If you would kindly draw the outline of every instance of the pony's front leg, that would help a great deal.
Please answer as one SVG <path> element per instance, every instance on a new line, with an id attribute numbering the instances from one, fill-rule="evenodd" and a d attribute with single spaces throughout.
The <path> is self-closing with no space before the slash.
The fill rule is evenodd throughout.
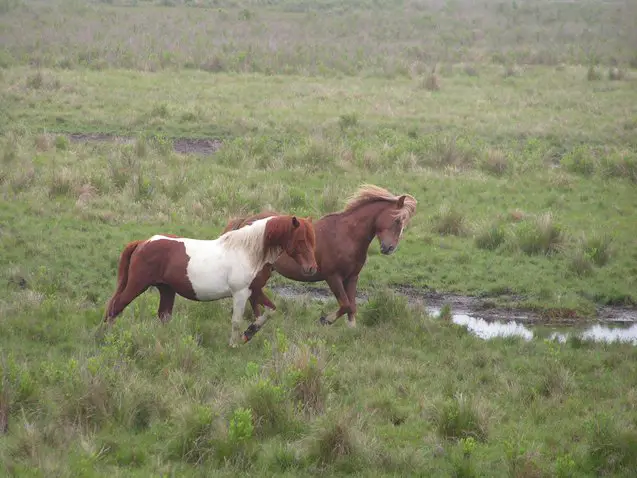
<path id="1" fill-rule="evenodd" d="M 244 332 L 242 338 L 244 343 L 249 341 L 262 327 L 269 318 L 269 310 L 264 310 L 262 314 L 251 324 L 248 327 Z"/>
<path id="2" fill-rule="evenodd" d="M 242 323 L 245 306 L 251 294 L 250 288 L 246 288 L 238 291 L 236 291 L 233 296 L 232 330 L 229 345 L 234 348 L 238 346 L 240 342 L 240 328 Z"/>
<path id="3" fill-rule="evenodd" d="M 347 313 L 348 315 L 351 311 L 349 300 L 340 276 L 335 275 L 327 277 L 326 281 L 338 301 L 339 307 L 337 311 L 331 313 L 326 316 L 320 316 L 319 322 L 324 325 L 332 325 L 338 318 Z"/>

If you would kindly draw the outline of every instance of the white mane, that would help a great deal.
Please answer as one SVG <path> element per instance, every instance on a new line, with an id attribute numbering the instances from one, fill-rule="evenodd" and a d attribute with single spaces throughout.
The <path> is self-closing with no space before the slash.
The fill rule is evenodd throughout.
<path id="1" fill-rule="evenodd" d="M 220 236 L 219 240 L 221 244 L 229 249 L 241 249 L 246 251 L 252 260 L 259 269 L 267 263 L 274 263 L 282 252 L 282 248 L 278 247 L 265 251 L 265 246 L 264 235 L 267 222 L 273 217 L 267 217 L 254 222 L 237 230 L 231 230 Z"/>

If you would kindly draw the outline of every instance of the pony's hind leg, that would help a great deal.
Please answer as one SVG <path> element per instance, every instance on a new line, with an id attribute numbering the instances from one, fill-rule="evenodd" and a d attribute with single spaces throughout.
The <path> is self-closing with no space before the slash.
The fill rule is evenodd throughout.
<path id="1" fill-rule="evenodd" d="M 110 304 L 110 308 L 106 321 L 110 324 L 112 324 L 117 316 L 136 298 L 144 292 L 145 292 L 150 285 L 146 280 L 134 276 L 129 278 L 126 287 L 121 293 L 113 297 Z"/>
<path id="2" fill-rule="evenodd" d="M 243 317 L 245 306 L 250 296 L 251 292 L 249 288 L 248 288 L 237 291 L 233 295 L 233 299 L 232 328 L 229 345 L 233 348 L 239 346 L 240 336 L 240 329 Z"/>
<path id="3" fill-rule="evenodd" d="M 161 322 L 165 324 L 171 321 L 172 316 L 172 312 L 174 304 L 176 293 L 173 288 L 165 284 L 161 284 L 156 286 L 159 292 L 160 296 L 160 301 L 158 310 L 157 315 Z"/>

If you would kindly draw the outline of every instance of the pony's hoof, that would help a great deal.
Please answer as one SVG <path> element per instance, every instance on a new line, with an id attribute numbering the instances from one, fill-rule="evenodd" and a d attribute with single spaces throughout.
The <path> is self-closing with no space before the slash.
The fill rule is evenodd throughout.
<path id="1" fill-rule="evenodd" d="M 233 342 L 229 344 L 229 347 L 234 349 L 235 348 L 239 347 L 238 346 L 238 344 Z"/>
<path id="2" fill-rule="evenodd" d="M 258 331 L 261 328 L 253 322 L 244 332 L 242 338 L 244 343 L 248 342 Z"/>
<path id="3" fill-rule="evenodd" d="M 330 321 L 329 323 L 325 316 L 321 316 L 319 320 L 320 324 L 325 325 L 330 325 Z"/>

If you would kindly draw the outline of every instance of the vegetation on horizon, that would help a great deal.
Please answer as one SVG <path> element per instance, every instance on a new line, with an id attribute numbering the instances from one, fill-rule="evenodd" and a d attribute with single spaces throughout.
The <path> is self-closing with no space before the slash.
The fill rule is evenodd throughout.
<path id="1" fill-rule="evenodd" d="M 287 0 L 265 2 L 244 0 L 141 1 L 135 0 L 110 0 L 99 2 L 64 0 L 45 2 L 26 0 L 1 0 L 0 16 L 0 67 L 21 64 L 63 68 L 129 68 L 147 71 L 185 69 L 198 69 L 210 72 L 255 72 L 268 74 L 335 75 L 370 75 L 390 78 L 426 74 L 435 65 L 464 63 L 470 71 L 478 72 L 484 63 L 504 65 L 510 74 L 516 74 L 513 65 L 543 65 L 574 64 L 637 67 L 635 23 L 637 4 L 629 0 L 614 2 L 497 1 L 483 0 L 476 2 L 425 0 L 379 2 L 370 0 L 327 1 Z"/>

